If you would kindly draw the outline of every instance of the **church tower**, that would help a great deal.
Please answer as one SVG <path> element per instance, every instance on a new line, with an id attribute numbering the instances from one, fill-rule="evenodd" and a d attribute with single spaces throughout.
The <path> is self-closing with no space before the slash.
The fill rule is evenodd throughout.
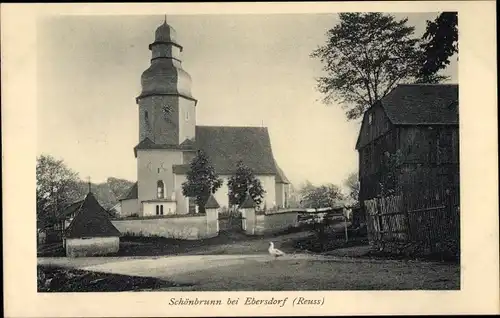
<path id="1" fill-rule="evenodd" d="M 175 30 L 167 24 L 166 17 L 164 23 L 156 29 L 154 41 L 149 46 L 151 53 L 151 64 L 143 73 L 141 77 L 141 94 L 136 98 L 139 114 L 139 143 L 134 149 L 137 160 L 137 208 L 139 216 L 154 215 L 162 215 L 186 210 L 183 206 L 179 207 L 176 202 L 180 200 L 185 201 L 180 191 L 181 180 L 177 180 L 173 170 L 175 165 L 181 165 L 187 160 L 189 151 L 185 145 L 192 145 L 195 137 L 196 125 L 196 107 L 197 101 L 191 94 L 191 76 L 182 68 L 181 59 L 182 47 L 177 40 Z"/>
<path id="2" fill-rule="evenodd" d="M 152 53 L 150 67 L 144 71 L 141 77 L 142 92 L 136 99 L 139 108 L 139 142 L 147 138 L 155 144 L 166 145 L 179 145 L 187 139 L 195 138 L 196 114 L 196 107 L 197 101 L 191 94 L 191 77 L 182 67 L 181 57 L 182 47 L 178 42 L 176 36 L 176 31 L 166 23 L 166 17 L 164 23 L 156 29 L 154 42 L 148 46 Z"/>

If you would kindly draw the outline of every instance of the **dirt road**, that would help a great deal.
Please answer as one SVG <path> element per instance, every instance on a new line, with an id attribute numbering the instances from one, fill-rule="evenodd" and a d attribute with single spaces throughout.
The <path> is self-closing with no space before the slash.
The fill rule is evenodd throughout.
<path id="1" fill-rule="evenodd" d="M 292 254 L 276 260 L 266 254 L 252 254 L 250 255 L 200 255 L 161 257 L 97 258 L 39 258 L 39 264 L 48 264 L 108 273 L 160 278 L 190 285 L 169 290 L 213 291 L 244 290 L 272 291 L 277 290 L 400 290 L 417 289 L 421 290 L 452 289 L 460 289 L 460 271 L 458 265 L 421 262 L 359 259 L 342 257 L 333 257 L 303 254 Z"/>

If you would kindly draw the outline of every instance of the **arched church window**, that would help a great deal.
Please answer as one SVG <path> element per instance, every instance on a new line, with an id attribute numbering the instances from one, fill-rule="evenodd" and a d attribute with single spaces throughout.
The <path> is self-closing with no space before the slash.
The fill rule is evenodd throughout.
<path id="1" fill-rule="evenodd" d="M 149 119 L 148 113 L 147 109 L 144 113 L 144 117 L 146 122 L 147 123 Z"/>
<path id="2" fill-rule="evenodd" d="M 160 199 L 164 198 L 164 184 L 162 180 L 159 180 L 157 183 L 157 197 Z"/>

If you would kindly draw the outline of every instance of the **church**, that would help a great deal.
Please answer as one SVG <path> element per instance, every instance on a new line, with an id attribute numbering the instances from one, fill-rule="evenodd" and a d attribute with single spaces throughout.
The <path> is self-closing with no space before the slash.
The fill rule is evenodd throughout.
<path id="1" fill-rule="evenodd" d="M 227 180 L 236 172 L 237 163 L 241 161 L 252 170 L 263 186 L 265 191 L 261 208 L 272 209 L 282 209 L 287 207 L 290 183 L 274 158 L 268 128 L 262 127 L 204 126 L 196 123 L 196 109 L 201 106 L 191 92 L 192 79 L 182 66 L 181 55 L 183 48 L 176 36 L 176 32 L 164 19 L 164 23 L 156 29 L 154 42 L 148 46 L 151 53 L 151 65 L 142 73 L 141 80 L 142 91 L 135 101 L 138 107 L 139 133 L 139 142 L 134 148 L 134 154 L 137 161 L 137 181 L 131 188 L 126 196 L 121 199 L 121 217 L 134 216 L 140 217 L 196 213 L 194 200 L 186 197 L 182 193 L 182 183 L 186 181 L 186 175 L 190 168 L 190 163 L 199 149 L 204 151 L 208 156 L 217 173 L 223 181 L 223 185 L 213 196 L 221 208 L 229 208 Z"/>

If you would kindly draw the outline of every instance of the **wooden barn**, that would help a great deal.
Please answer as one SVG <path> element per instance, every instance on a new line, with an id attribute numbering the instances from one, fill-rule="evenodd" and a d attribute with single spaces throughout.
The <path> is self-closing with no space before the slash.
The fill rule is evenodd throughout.
<path id="1" fill-rule="evenodd" d="M 392 190 L 401 189 L 406 185 L 411 187 L 423 182 L 430 185 L 436 185 L 458 193 L 459 177 L 459 147 L 458 84 L 406 84 L 399 85 L 383 98 L 367 110 L 364 115 L 356 146 L 359 156 L 360 202 L 380 196 L 384 196 Z"/>
<path id="2" fill-rule="evenodd" d="M 399 85 L 365 112 L 356 146 L 359 153 L 359 175 L 360 187 L 359 200 L 367 221 L 368 237 L 371 245 L 384 252 L 416 254 L 443 253 L 455 258 L 459 255 L 460 218 L 459 213 L 459 142 L 458 85 L 444 84 L 412 84 L 410 85 Z"/>

